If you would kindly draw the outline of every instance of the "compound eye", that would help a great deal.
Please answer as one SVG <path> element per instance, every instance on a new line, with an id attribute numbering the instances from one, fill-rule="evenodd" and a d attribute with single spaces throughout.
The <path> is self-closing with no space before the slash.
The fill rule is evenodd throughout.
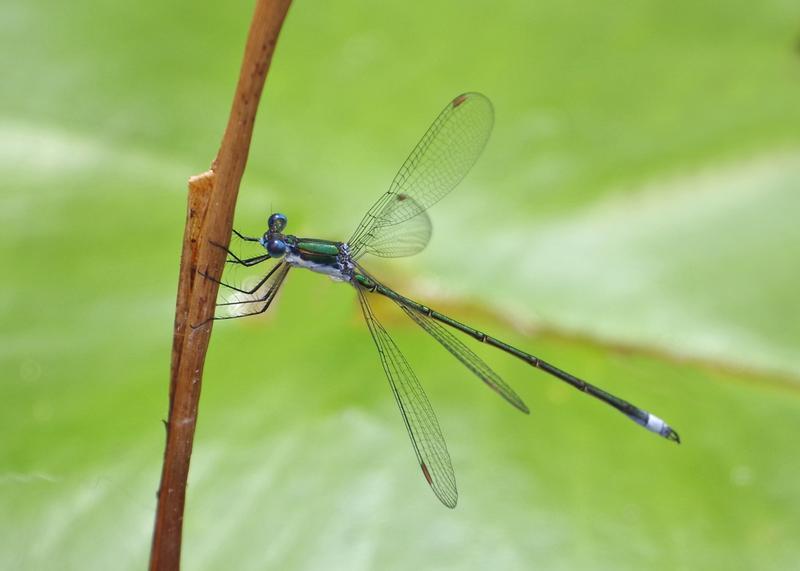
<path id="1" fill-rule="evenodd" d="M 268 240 L 266 247 L 267 251 L 271 257 L 276 258 L 280 258 L 286 253 L 287 247 L 286 243 L 282 240 L 273 238 Z"/>
<path id="2" fill-rule="evenodd" d="M 287 224 L 287 218 L 284 214 L 278 213 L 273 213 L 268 219 L 268 227 L 271 232 L 277 232 L 279 233 L 283 231 Z"/>

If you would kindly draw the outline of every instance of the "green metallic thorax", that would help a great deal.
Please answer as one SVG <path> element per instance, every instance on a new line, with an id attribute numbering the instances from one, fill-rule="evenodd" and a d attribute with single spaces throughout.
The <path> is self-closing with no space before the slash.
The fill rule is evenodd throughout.
<path id="1" fill-rule="evenodd" d="M 295 251 L 303 260 L 319 264 L 332 265 L 337 263 L 340 251 L 339 248 L 340 243 L 332 241 L 314 239 L 298 238 L 295 244 L 293 244 Z"/>

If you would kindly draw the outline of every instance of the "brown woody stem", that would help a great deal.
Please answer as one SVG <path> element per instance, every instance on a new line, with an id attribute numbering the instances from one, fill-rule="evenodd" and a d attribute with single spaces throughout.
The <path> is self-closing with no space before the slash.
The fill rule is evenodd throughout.
<path id="1" fill-rule="evenodd" d="M 150 570 L 179 570 L 183 518 L 187 480 L 196 424 L 203 368 L 213 322 L 208 320 L 213 316 L 218 284 L 199 275 L 198 270 L 213 276 L 221 275 L 225 258 L 225 252 L 210 243 L 229 244 L 236 199 L 246 163 L 258 105 L 277 40 L 291 0 L 257 0 L 246 46 L 238 83 L 227 127 L 219 150 L 210 170 L 190 179 L 187 216 L 181 258 L 173 342 L 167 435 L 150 562 Z M 206 323 L 198 328 L 192 325 Z"/>

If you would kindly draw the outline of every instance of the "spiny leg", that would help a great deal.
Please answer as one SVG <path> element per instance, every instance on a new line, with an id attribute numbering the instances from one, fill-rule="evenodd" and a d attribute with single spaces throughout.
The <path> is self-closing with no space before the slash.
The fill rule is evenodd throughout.
<path id="1" fill-rule="evenodd" d="M 249 258 L 243 260 L 226 248 L 227 252 L 235 259 L 231 260 L 227 260 L 227 263 L 237 263 L 249 267 L 257 264 L 271 257 L 268 255 L 262 255 Z M 239 238 L 245 241 L 252 242 L 256 242 L 260 243 L 261 239 L 257 237 L 251 237 L 243 235 L 235 229 L 231 231 Z"/>
<path id="2" fill-rule="evenodd" d="M 263 298 L 259 300 L 249 300 L 237 303 L 239 304 L 256 302 L 261 301 L 265 302 L 264 306 L 255 311 L 238 315 L 215 317 L 211 318 L 214 320 L 221 320 L 241 318 L 264 313 L 269 307 L 274 300 L 291 266 L 287 264 L 281 264 L 277 266 L 282 268 L 281 272 L 277 275 L 273 284 L 272 284 Z M 233 305 L 234 303 L 218 304 L 219 305 Z"/>
<path id="3" fill-rule="evenodd" d="M 274 283 L 272 283 L 264 297 L 258 300 L 250 300 L 237 303 L 248 303 L 262 301 L 266 301 L 265 306 L 256 311 L 234 316 L 225 316 L 221 317 L 213 316 L 196 325 L 192 325 L 193 330 L 200 327 L 211 321 L 227 319 L 231 319 L 245 317 L 262 313 L 266 311 L 274 299 L 277 292 L 291 267 L 288 264 L 280 263 L 269 273 L 273 273 L 278 267 L 282 268 L 281 272 L 276 275 Z M 216 304 L 219 305 L 233 305 L 231 304 Z"/>
<path id="4" fill-rule="evenodd" d="M 224 250 L 235 259 L 233 260 L 225 260 L 229 263 L 239 263 L 246 266 L 254 265 L 269 258 L 269 256 L 256 256 L 242 260 L 228 248 L 220 244 L 210 241 L 211 244 Z M 232 233 L 242 240 L 252 242 L 260 242 L 260 238 L 246 236 L 242 234 L 235 229 L 232 229 Z"/>
<path id="5" fill-rule="evenodd" d="M 227 252 L 235 259 L 227 259 L 226 263 L 234 264 L 238 264 L 247 267 L 251 267 L 256 265 L 271 258 L 270 254 L 265 254 L 248 258 L 242 259 L 237 256 L 229 251 Z"/>
<path id="6" fill-rule="evenodd" d="M 229 249 L 223 245 L 210 240 L 209 243 L 214 246 L 223 250 L 228 254 L 234 258 L 232 260 L 227 258 L 226 263 L 239 264 L 248 267 L 254 266 L 272 257 L 268 254 L 264 254 L 248 258 L 242 259 Z"/>
<path id="7" fill-rule="evenodd" d="M 216 303 L 216 307 L 230 306 L 235 305 L 242 305 L 249 304 L 258 303 L 266 301 L 269 297 L 272 290 L 270 289 L 274 286 L 270 286 L 267 290 L 261 297 L 251 299 L 223 302 Z M 266 279 L 262 280 L 262 284 Z"/>
<path id="8" fill-rule="evenodd" d="M 253 242 L 258 242 L 261 240 L 258 238 L 245 236 L 240 233 L 236 230 L 232 228 L 232 232 L 238 237 L 243 240 Z"/>
<path id="9" fill-rule="evenodd" d="M 211 276 L 205 272 L 197 271 L 201 276 L 227 288 L 244 294 L 251 295 L 260 289 L 282 264 L 277 264 L 262 278 L 256 286 L 249 290 L 244 290 L 231 285 Z M 216 304 L 219 305 L 231 305 L 226 303 L 224 304 Z"/>

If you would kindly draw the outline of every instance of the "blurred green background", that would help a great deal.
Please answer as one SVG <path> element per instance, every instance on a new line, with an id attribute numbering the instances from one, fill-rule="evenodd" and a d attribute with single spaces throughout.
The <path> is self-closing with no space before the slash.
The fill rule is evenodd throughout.
<path id="1" fill-rule="evenodd" d="M 293 233 L 345 240 L 443 105 L 461 91 L 480 90 L 496 104 L 495 132 L 481 161 L 459 189 L 430 212 L 436 226 L 430 248 L 411 260 L 366 260 L 386 283 L 532 352 L 666 418 L 685 439 L 680 448 L 639 429 L 620 415 L 502 354 L 475 348 L 528 401 L 531 417 L 519 414 L 486 389 L 394 307 L 378 308 L 425 385 L 448 441 L 459 483 L 460 503 L 454 512 L 439 505 L 421 475 L 351 289 L 309 272 L 293 272 L 268 316 L 216 324 L 208 357 L 188 498 L 183 560 L 186 569 L 790 569 L 800 562 L 797 435 L 800 431 L 800 52 L 800 6 L 786 0 L 636 3 L 505 0 L 494 3 L 435 0 L 431 2 L 296 2 L 287 19 L 267 84 L 237 209 L 236 228 L 258 235 L 273 208 L 287 213 Z M 0 20 L 0 218 L 3 273 L 0 289 L 0 569 L 142 569 L 147 562 L 164 439 L 171 333 L 187 178 L 206 169 L 222 137 L 253 4 L 10 0 Z"/>

